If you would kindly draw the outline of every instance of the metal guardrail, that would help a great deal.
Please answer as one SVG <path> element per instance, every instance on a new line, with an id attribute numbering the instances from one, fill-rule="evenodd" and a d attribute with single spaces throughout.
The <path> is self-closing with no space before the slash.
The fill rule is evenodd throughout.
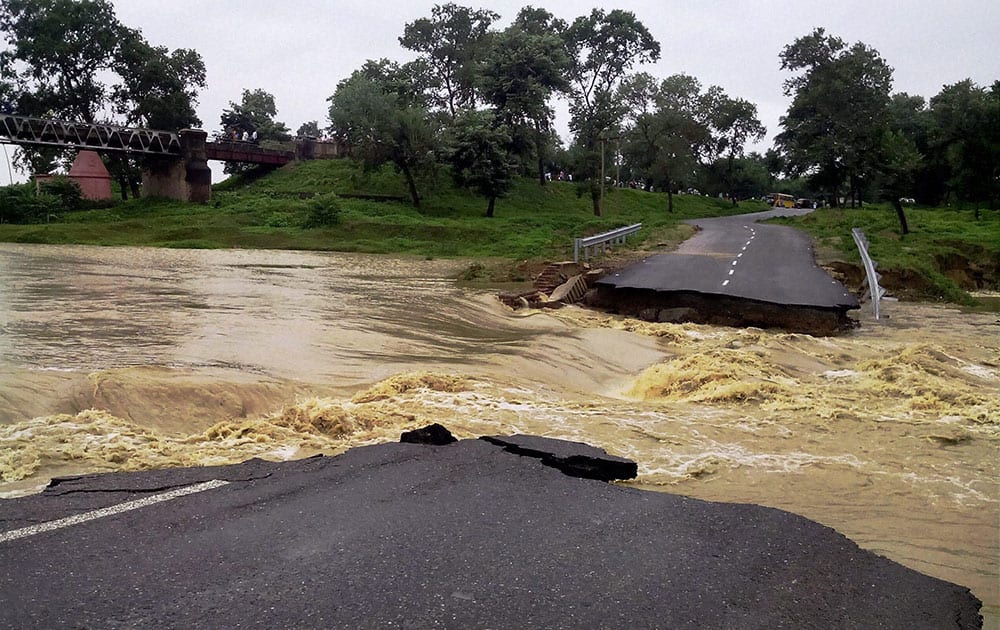
<path id="1" fill-rule="evenodd" d="M 874 316 L 877 321 L 880 317 L 880 308 L 879 310 L 880 299 L 885 296 L 886 290 L 877 283 L 881 279 L 881 275 L 876 271 L 877 263 L 872 260 L 868 252 L 869 243 L 862 231 L 858 228 L 853 228 L 852 231 L 853 238 L 859 249 L 861 257 L 866 273 L 866 282 L 869 288 L 873 306 Z"/>
<path id="2" fill-rule="evenodd" d="M 636 224 L 624 227 L 604 233 L 588 237 L 574 239 L 574 262 L 579 262 L 579 257 L 582 250 L 585 260 L 589 260 L 590 254 L 590 248 L 600 246 L 603 252 L 609 243 L 624 243 L 626 236 L 637 233 L 642 227 L 641 223 Z"/>

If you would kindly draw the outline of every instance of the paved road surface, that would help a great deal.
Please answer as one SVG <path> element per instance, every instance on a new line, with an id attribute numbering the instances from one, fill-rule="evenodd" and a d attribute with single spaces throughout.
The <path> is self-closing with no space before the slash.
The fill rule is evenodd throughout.
<path id="1" fill-rule="evenodd" d="M 688 221 L 701 230 L 672 253 L 656 255 L 601 280 L 598 284 L 623 289 L 649 289 L 662 292 L 693 292 L 710 295 L 719 295 L 785 305 L 848 309 L 858 308 L 857 299 L 841 284 L 816 265 L 810 238 L 802 232 L 786 226 L 762 225 L 755 222 L 772 216 L 803 214 L 812 210 L 777 209 L 769 211 L 736 216 Z"/>
<path id="2" fill-rule="evenodd" d="M 253 461 L 237 466 L 101 475 L 64 481 L 38 496 L 0 502 L 0 628 L 25 628 L 897 628 L 978 627 L 978 602 L 966 589 L 920 574 L 863 550 L 833 530 L 789 513 L 752 505 L 718 504 L 567 476 L 537 458 L 518 455 L 483 440 L 468 440 L 445 446 L 391 444 L 354 449 L 343 455 L 282 463 Z M 592 463 L 573 456 L 579 447 L 529 437 L 520 439 L 540 455 L 554 451 L 580 471 Z"/>

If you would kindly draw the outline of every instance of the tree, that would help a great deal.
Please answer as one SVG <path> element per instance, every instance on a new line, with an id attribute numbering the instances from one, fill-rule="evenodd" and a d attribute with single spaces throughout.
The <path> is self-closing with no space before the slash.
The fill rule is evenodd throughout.
<path id="1" fill-rule="evenodd" d="M 206 70 L 200 55 L 192 49 L 179 49 L 172 52 L 164 47 L 154 47 L 143 40 L 139 32 L 126 29 L 127 36 L 122 38 L 114 64 L 115 69 L 122 80 L 112 88 L 112 97 L 116 112 L 124 117 L 125 125 L 130 126 L 171 131 L 202 126 L 195 112 L 198 89 L 206 87 Z M 130 190 L 135 198 L 139 195 L 142 165 L 149 162 L 118 154 L 104 157 L 110 172 L 118 180 L 123 200 L 127 197 L 126 189 Z"/>
<path id="2" fill-rule="evenodd" d="M 511 26 L 495 36 L 483 63 L 480 81 L 482 98 L 489 104 L 510 135 L 514 152 L 523 158 L 534 157 L 540 185 L 545 185 L 545 163 L 551 150 L 553 112 L 548 103 L 554 92 L 566 90 L 569 85 L 565 77 L 569 61 L 565 46 L 556 29 L 560 23 L 545 10 L 525 7 Z"/>
<path id="3" fill-rule="evenodd" d="M 117 19 L 111 3 L 106 0 L 0 0 L 0 31 L 4 32 L 9 48 L 5 56 L 19 67 L 18 81 L 22 90 L 17 107 L 20 112 L 37 115 L 46 114 L 92 123 L 109 100 L 110 87 L 104 82 L 104 73 L 113 71 L 120 42 L 127 30 Z"/>
<path id="4" fill-rule="evenodd" d="M 282 122 L 275 120 L 277 110 L 274 96 L 262 89 L 249 90 L 244 89 L 240 103 L 229 102 L 229 109 L 224 110 L 220 118 L 222 133 L 227 137 L 232 134 L 237 138 L 257 133 L 257 142 L 261 144 L 286 142 L 291 139 L 289 128 Z M 225 162 L 224 172 L 228 174 L 245 173 L 252 170 L 260 170 L 259 166 L 237 162 Z"/>
<path id="5" fill-rule="evenodd" d="M 891 203 L 899 221 L 902 235 L 906 236 L 909 232 L 908 223 L 902 205 L 902 197 L 909 194 L 914 184 L 914 178 L 922 162 L 922 157 L 913 141 L 898 131 L 887 130 L 884 134 L 879 151 L 879 162 L 878 173 L 880 181 L 880 196 Z"/>
<path id="6" fill-rule="evenodd" d="M 747 142 L 761 140 L 767 131 L 757 117 L 757 109 L 755 105 L 743 99 L 734 99 L 723 95 L 715 106 L 711 118 L 714 131 L 716 135 L 715 147 L 718 153 L 725 156 L 724 184 L 734 206 L 737 204 L 737 195 L 735 191 L 735 164 L 737 159 L 743 157 L 744 149 Z"/>
<path id="7" fill-rule="evenodd" d="M 982 88 L 968 79 L 946 87 L 930 100 L 930 112 L 935 125 L 932 131 L 931 149 L 939 158 L 945 169 L 947 190 L 954 192 L 960 201 L 976 203 L 978 219 L 978 204 L 984 202 L 995 208 L 1000 192 L 1000 81 L 995 82 L 991 89 Z"/>
<path id="8" fill-rule="evenodd" d="M 398 39 L 402 46 L 418 53 L 428 71 L 433 104 L 447 112 L 451 119 L 455 119 L 461 109 L 474 108 L 476 103 L 476 80 L 481 62 L 488 47 L 489 26 L 500 16 L 492 11 L 472 9 L 451 3 L 434 5 L 431 18 L 421 18 L 405 26 L 404 35 Z"/>
<path id="9" fill-rule="evenodd" d="M 488 199 L 488 206 L 485 217 L 493 218 L 496 199 L 505 196 L 511 187 L 516 165 L 510 152 L 511 136 L 500 120 L 490 111 L 465 112 L 456 121 L 451 131 L 453 136 L 449 157 L 454 178 L 459 185 L 469 188 Z"/>
<path id="10" fill-rule="evenodd" d="M 933 144 L 933 136 L 935 129 L 935 121 L 923 96 L 914 96 L 904 93 L 897 93 L 892 96 L 888 109 L 889 129 L 903 136 L 911 142 L 922 157 L 921 164 L 913 179 L 911 189 L 905 191 L 901 196 L 915 198 L 918 202 L 930 205 L 939 203 L 946 195 L 949 169 L 942 149 Z"/>
<path id="11" fill-rule="evenodd" d="M 307 121 L 298 128 L 296 132 L 296 137 L 306 137 L 319 138 L 321 135 L 321 131 L 318 124 L 318 121 Z"/>
<path id="12" fill-rule="evenodd" d="M 230 130 L 251 133 L 256 131 L 258 135 L 258 141 L 262 143 L 266 141 L 285 142 L 290 140 L 290 129 L 282 122 L 275 120 L 277 110 L 274 96 L 262 89 L 248 90 L 244 89 L 240 103 L 229 102 L 229 108 L 223 111 L 220 120 L 223 130 Z"/>
<path id="13" fill-rule="evenodd" d="M 681 181 L 692 182 L 704 156 L 711 154 L 714 146 L 710 125 L 712 107 L 719 91 L 714 87 L 702 93 L 700 82 L 688 75 L 675 74 L 655 86 L 644 79 L 627 83 L 632 93 L 623 100 L 642 104 L 642 113 L 633 116 L 633 121 L 625 132 L 623 153 L 630 170 L 639 174 L 650 185 L 668 192 L 668 211 L 673 212 L 673 193 Z"/>
<path id="14" fill-rule="evenodd" d="M 802 73 L 785 81 L 785 94 L 794 97 L 788 111 L 779 122 L 784 129 L 775 140 L 784 153 L 786 167 L 792 175 L 810 174 L 815 185 L 830 192 L 835 204 L 841 185 L 848 184 L 852 199 L 859 198 L 864 180 L 876 172 L 876 158 L 886 126 L 892 70 L 875 50 L 859 42 L 848 48 L 841 38 L 826 35 L 824 29 L 818 28 L 809 35 L 800 38 L 784 48 L 780 56 L 783 69 Z"/>
<path id="15" fill-rule="evenodd" d="M 339 84 L 330 99 L 329 117 L 332 131 L 351 149 L 352 154 L 363 159 L 369 169 L 389 162 L 403 175 L 414 206 L 419 207 L 420 201 L 416 181 L 418 175 L 430 169 L 434 162 L 434 151 L 437 145 L 437 124 L 424 105 L 422 94 L 414 88 L 413 69 L 408 63 L 405 67 L 385 59 L 378 61 L 370 61 Z"/>
<path id="16" fill-rule="evenodd" d="M 589 15 L 579 17 L 562 33 L 571 60 L 568 75 L 570 83 L 570 128 L 575 134 L 575 141 L 581 158 L 578 162 L 577 178 L 589 181 L 595 216 L 601 216 L 600 196 L 605 183 L 598 180 L 602 165 L 598 155 L 603 133 L 606 139 L 609 130 L 616 131 L 624 115 L 624 109 L 614 95 L 628 72 L 635 64 L 654 61 L 659 58 L 660 45 L 633 13 L 617 9 L 607 12 L 602 9 L 593 9 Z"/>
<path id="17" fill-rule="evenodd" d="M 200 123 L 194 113 L 198 89 L 205 86 L 205 68 L 197 52 L 184 49 L 173 51 L 148 44 L 139 31 L 128 28 L 118 21 L 111 3 L 105 0 L 0 0 L 0 27 L 7 47 L 0 55 L 0 66 L 4 79 L 0 80 L 0 95 L 15 104 L 19 114 L 44 117 L 55 117 L 92 123 L 99 122 L 173 130 Z M 17 161 L 37 172 L 49 170 L 67 152 L 21 148 Z M 137 193 L 138 167 L 134 160 L 119 156 L 105 159 L 120 182 L 123 194 L 130 188 Z"/>

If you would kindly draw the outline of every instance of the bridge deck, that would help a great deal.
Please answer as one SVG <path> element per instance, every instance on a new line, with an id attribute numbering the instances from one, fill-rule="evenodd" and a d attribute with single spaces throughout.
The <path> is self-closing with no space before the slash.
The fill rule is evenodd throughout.
<path id="1" fill-rule="evenodd" d="M 287 151 L 263 148 L 255 144 L 244 142 L 207 142 L 206 147 L 207 160 L 215 160 L 261 164 L 284 165 L 294 160 L 295 156 L 294 151 Z"/>

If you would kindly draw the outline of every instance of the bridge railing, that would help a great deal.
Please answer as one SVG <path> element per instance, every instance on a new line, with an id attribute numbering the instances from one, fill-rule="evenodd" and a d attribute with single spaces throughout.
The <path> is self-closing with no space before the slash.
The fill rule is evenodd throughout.
<path id="1" fill-rule="evenodd" d="M 591 248 L 601 247 L 601 252 L 605 250 L 608 244 L 615 243 L 624 243 L 627 236 L 637 233 L 642 227 L 642 223 L 637 223 L 600 234 L 588 237 L 574 239 L 574 262 L 579 262 L 581 251 L 585 260 L 589 260 L 591 253 Z"/>
<path id="2" fill-rule="evenodd" d="M 100 124 L 93 124 L 7 114 L 0 114 L 0 142 L 20 144 L 63 147 L 90 148 L 94 150 L 161 155 L 179 155 L 181 151 L 179 134 L 171 132 Z"/>

